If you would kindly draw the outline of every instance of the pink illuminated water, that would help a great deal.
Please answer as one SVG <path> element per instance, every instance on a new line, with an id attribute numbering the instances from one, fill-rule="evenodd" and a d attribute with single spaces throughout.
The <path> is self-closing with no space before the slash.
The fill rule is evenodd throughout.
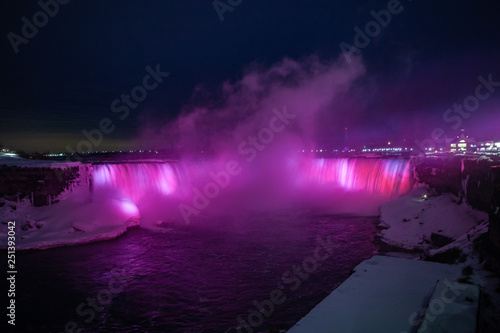
<path id="1" fill-rule="evenodd" d="M 325 213 L 321 210 L 307 209 L 298 206 L 286 211 L 261 212 L 238 209 L 236 215 L 227 217 L 225 209 L 241 201 L 256 203 L 256 196 L 272 203 L 271 208 L 283 201 L 312 198 L 332 205 L 344 199 L 357 201 L 356 205 L 366 204 L 357 193 L 381 196 L 386 200 L 402 194 L 410 188 L 409 161 L 400 159 L 303 159 L 296 163 L 280 163 L 274 159 L 274 164 L 241 164 L 242 172 L 230 178 L 218 197 L 211 198 L 209 208 L 215 206 L 222 209 L 210 212 L 200 209 L 203 223 L 164 229 L 160 232 L 153 232 L 147 228 L 131 230 L 117 240 L 87 245 L 24 253 L 22 260 L 28 270 L 19 281 L 22 298 L 26 300 L 19 307 L 21 331 L 26 332 L 63 332 L 67 321 L 75 321 L 82 332 L 237 332 L 238 318 L 247 318 L 255 308 L 254 302 L 267 300 L 276 288 L 283 290 L 287 300 L 259 327 L 258 331 L 268 331 L 277 324 L 290 327 L 341 283 L 358 263 L 374 254 L 378 250 L 372 242 L 376 234 L 377 218 Z M 174 162 L 103 164 L 93 166 L 94 200 L 110 197 L 119 209 L 131 216 L 141 216 L 141 225 L 153 217 L 167 222 L 169 212 L 178 212 L 179 202 L 192 205 L 193 187 L 202 191 L 207 182 L 213 181 L 209 173 L 220 174 L 224 169 L 217 162 L 206 161 L 193 163 Z M 329 257 L 294 290 L 289 282 L 283 280 L 283 274 L 315 253 L 319 240 L 327 237 L 338 245 Z M 92 319 L 88 314 L 82 315 L 74 310 L 85 300 L 98 297 L 114 281 L 111 272 L 117 268 L 123 273 L 129 283 L 112 297 Z M 39 310 L 29 306 L 45 301 L 49 305 Z M 217 200 L 231 203 L 225 206 L 217 206 Z M 65 293 L 56 292 L 61 285 L 65 286 Z M 278 195 L 281 200 L 268 200 Z"/>
<path id="2" fill-rule="evenodd" d="M 17 332 L 64 332 L 68 322 L 75 321 L 80 333 L 114 332 L 223 333 L 237 333 L 238 317 L 246 318 L 255 309 L 254 302 L 268 300 L 273 289 L 282 288 L 287 301 L 276 307 L 274 312 L 255 332 L 269 332 L 273 325 L 280 324 L 290 327 L 348 277 L 350 270 L 364 259 L 372 256 L 377 249 L 372 240 L 377 231 L 375 218 L 333 215 L 297 214 L 291 212 L 286 215 L 260 214 L 245 218 L 247 230 L 235 229 L 233 223 L 224 228 L 210 228 L 199 226 L 172 229 L 168 232 L 156 232 L 143 228 L 131 230 L 121 237 L 113 241 L 19 253 L 24 272 L 16 281 L 22 302 L 16 303 Z M 338 246 L 328 259 L 320 263 L 317 270 L 301 283 L 295 291 L 291 282 L 284 283 L 282 277 L 284 273 L 313 255 L 318 243 L 317 238 L 324 239 L 329 236 Z M 106 294 L 113 290 L 111 299 L 103 298 L 106 304 L 86 302 Z M 90 306 L 78 308 L 83 303 L 99 306 L 92 318 Z M 122 289 L 120 279 L 126 279 Z M 115 271 L 124 272 L 117 277 Z M 34 308 L 33 304 L 45 304 Z"/>
<path id="3" fill-rule="evenodd" d="M 304 171 L 308 176 L 310 181 L 315 181 L 321 186 L 338 186 L 349 191 L 362 191 L 368 193 L 376 193 L 388 196 L 392 198 L 403 194 L 409 191 L 411 185 L 410 180 L 409 161 L 401 159 L 355 159 L 344 158 L 340 159 L 316 159 L 306 166 Z"/>
<path id="4" fill-rule="evenodd" d="M 109 197 L 128 202 L 126 209 L 135 209 L 132 205 L 136 205 L 140 216 L 146 217 L 145 213 L 151 213 L 156 221 L 177 221 L 184 219 L 178 208 L 180 204 L 191 207 L 197 211 L 191 215 L 196 217 L 203 213 L 221 215 L 248 210 L 261 210 L 264 204 L 266 210 L 276 210 L 285 209 L 296 204 L 310 204 L 336 208 L 349 206 L 349 211 L 372 215 L 380 203 L 399 196 L 409 191 L 411 185 L 409 160 L 400 159 L 372 159 L 350 158 L 312 159 L 303 158 L 291 166 L 277 162 L 265 164 L 241 164 L 242 173 L 223 180 L 228 183 L 222 189 L 210 175 L 219 174 L 225 170 L 216 161 L 192 162 L 167 162 L 110 164 L 95 165 L 93 173 L 95 196 Z M 206 207 L 197 207 L 193 200 L 199 203 L 203 201 L 199 195 L 207 188 L 216 189 L 217 195 L 207 194 Z M 370 213 L 362 212 L 357 208 L 370 206 Z"/>
<path id="5" fill-rule="evenodd" d="M 94 184 L 97 189 L 112 189 L 118 191 L 118 195 L 130 199 L 136 204 L 145 197 L 153 195 L 168 195 L 174 193 L 178 186 L 178 178 L 175 171 L 169 163 L 142 163 L 138 164 L 126 163 L 124 164 L 111 164 L 97 165 L 93 174 Z"/>

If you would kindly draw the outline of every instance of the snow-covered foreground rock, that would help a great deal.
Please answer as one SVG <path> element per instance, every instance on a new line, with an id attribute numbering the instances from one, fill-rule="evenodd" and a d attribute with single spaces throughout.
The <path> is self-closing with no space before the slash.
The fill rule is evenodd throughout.
<path id="1" fill-rule="evenodd" d="M 398 199 L 386 203 L 381 206 L 381 224 L 388 228 L 381 232 L 382 240 L 389 244 L 408 249 L 422 249 L 428 259 L 437 258 L 450 258 L 450 253 L 454 253 L 458 258 L 449 260 L 459 262 L 458 267 L 467 267 L 474 273 L 467 278 L 467 282 L 480 287 L 482 295 L 481 307 L 479 313 L 479 327 L 486 332 L 495 332 L 499 324 L 500 304 L 500 281 L 497 275 L 486 270 L 477 249 L 477 240 L 488 232 L 489 221 L 487 213 L 475 210 L 465 203 L 458 204 L 458 198 L 452 194 L 434 195 L 427 187 L 417 187 L 408 194 Z M 449 244 L 439 248 L 434 248 L 430 241 L 432 233 L 449 237 L 455 240 Z M 449 331 L 458 332 L 455 328 Z M 456 320 L 463 320 L 461 316 Z"/>
<path id="2" fill-rule="evenodd" d="M 450 251 L 458 249 L 461 254 L 460 260 L 463 267 L 469 267 L 473 273 L 468 277 L 467 282 L 481 287 L 482 302 L 480 302 L 479 321 L 479 325 L 478 332 L 497 332 L 497 328 L 500 327 L 500 279 L 497 274 L 491 272 L 486 269 L 479 253 L 477 250 L 477 245 L 475 245 L 481 236 L 488 232 L 488 222 L 483 222 L 453 242 L 445 246 L 438 249 L 432 249 L 428 251 L 428 255 L 435 258 L 440 255 Z"/>
<path id="3" fill-rule="evenodd" d="M 138 224 L 138 209 L 128 200 L 110 200 L 103 202 L 82 202 L 74 198 L 69 198 L 54 205 L 39 207 L 34 207 L 27 204 L 0 199 L 0 204 L 5 204 L 0 209 L 0 248 L 7 248 L 7 222 L 14 221 L 16 228 L 16 249 L 41 249 L 58 246 L 79 244 L 102 240 L 115 238 L 122 234 L 130 227 Z"/>
<path id="4" fill-rule="evenodd" d="M 388 228 L 381 232 L 382 240 L 388 244 L 408 249 L 425 249 L 429 248 L 432 233 L 457 240 L 479 224 L 488 220 L 488 214 L 474 209 L 465 203 L 458 204 L 458 198 L 452 194 L 433 195 L 431 190 L 425 187 L 417 187 L 406 195 L 398 199 L 382 204 L 380 210 L 381 225 Z"/>
<path id="5" fill-rule="evenodd" d="M 292 333 L 319 333 L 340 332 L 363 333 L 390 332 L 403 333 L 414 332 L 419 327 L 441 326 L 441 332 L 472 332 L 468 328 L 475 328 L 478 302 L 478 286 L 457 283 L 463 266 L 451 265 L 397 258 L 375 256 L 364 261 L 354 269 L 354 273 L 294 326 L 287 332 Z M 433 297 L 437 281 L 447 289 Z M 474 295 L 475 299 L 467 299 Z M 438 332 L 433 330 L 427 332 Z M 426 315 L 426 319 L 421 319 Z"/>

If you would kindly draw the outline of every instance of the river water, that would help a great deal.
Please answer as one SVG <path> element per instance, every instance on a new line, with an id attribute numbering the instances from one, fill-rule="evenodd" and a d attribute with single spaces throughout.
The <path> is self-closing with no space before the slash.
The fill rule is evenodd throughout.
<path id="1" fill-rule="evenodd" d="M 320 214 L 309 211 L 293 213 L 252 214 L 242 218 L 211 218 L 210 227 L 188 226 L 165 228 L 155 230 L 139 228 L 130 230 L 123 236 L 115 240 L 84 245 L 18 253 L 17 260 L 18 270 L 16 292 L 18 332 L 69 332 L 136 332 L 264 332 L 271 329 L 290 327 L 348 277 L 350 270 L 364 259 L 372 256 L 378 249 L 373 243 L 378 218 L 343 215 Z M 270 304 L 271 294 L 277 290 L 282 293 L 279 303 L 265 309 L 263 316 L 256 313 L 258 304 Z M 322 242 L 336 244 L 328 254 L 321 246 Z M 321 251 L 321 260 L 313 259 L 318 246 Z M 302 265 L 301 272 L 293 271 Z"/>

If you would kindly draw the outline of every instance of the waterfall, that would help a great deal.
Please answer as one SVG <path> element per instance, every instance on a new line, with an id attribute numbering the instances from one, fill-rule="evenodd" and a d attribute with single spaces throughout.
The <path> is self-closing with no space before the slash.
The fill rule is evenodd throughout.
<path id="1" fill-rule="evenodd" d="M 399 159 L 381 159 L 340 158 L 338 159 L 314 159 L 306 171 L 310 180 L 315 181 L 321 186 L 336 186 L 349 191 L 362 191 L 371 194 L 382 194 L 391 197 L 397 197 L 409 191 L 411 186 L 410 175 L 410 165 L 409 160 Z"/>
<path id="2" fill-rule="evenodd" d="M 300 170 L 294 170 L 294 176 L 302 175 L 300 184 L 295 185 L 297 191 L 302 190 L 301 185 L 307 184 L 307 189 L 334 188 L 340 188 L 346 191 L 359 192 L 370 194 L 379 194 L 392 198 L 406 193 L 411 188 L 410 171 L 410 164 L 408 160 L 400 159 L 383 159 L 334 158 L 330 159 L 313 159 L 302 165 Z M 95 165 L 93 169 L 93 185 L 96 191 L 112 191 L 122 197 L 129 199 L 136 204 L 145 198 L 158 197 L 179 197 L 185 191 L 190 191 L 194 186 L 203 185 L 205 181 L 203 177 L 212 166 L 207 162 L 196 164 L 165 162 L 157 163 L 131 163 Z M 242 182 L 243 186 L 251 186 L 256 180 L 248 177 L 247 183 Z M 271 184 L 266 182 L 266 188 L 283 185 L 281 183 Z M 241 179 L 245 180 L 245 175 L 241 175 Z"/>
<path id="3" fill-rule="evenodd" d="M 130 199 L 136 204 L 144 198 L 148 196 L 152 196 L 156 195 L 165 196 L 172 194 L 177 191 L 178 183 L 178 175 L 170 163 L 126 163 L 122 164 L 111 164 L 95 165 L 93 175 L 93 184 L 95 191 L 101 191 L 110 190 L 117 191 L 120 196 Z"/>

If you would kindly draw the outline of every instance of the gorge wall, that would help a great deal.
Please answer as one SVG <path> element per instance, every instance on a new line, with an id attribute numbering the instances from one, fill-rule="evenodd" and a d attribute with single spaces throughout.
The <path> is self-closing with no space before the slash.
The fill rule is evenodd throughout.
<path id="1" fill-rule="evenodd" d="M 66 166 L 66 165 L 54 167 L 48 166 L 28 166 L 0 165 L 0 197 L 10 201 L 19 202 L 25 200 L 29 200 L 30 204 L 36 207 L 52 204 L 58 202 L 60 195 L 66 191 L 71 191 L 76 187 L 82 186 L 87 189 L 90 184 L 90 177 L 91 165 L 87 164 L 80 164 L 73 166 Z"/>
<path id="2" fill-rule="evenodd" d="M 481 238 L 478 244 L 480 256 L 484 260 L 489 269 L 500 273 L 500 162 L 483 157 L 473 158 L 454 156 L 448 157 L 414 157 L 411 161 L 413 168 L 414 177 L 419 181 L 427 184 L 439 193 L 454 193 L 460 198 L 459 202 L 466 200 L 472 207 L 489 213 L 489 227 L 488 234 Z"/>
<path id="3" fill-rule="evenodd" d="M 482 256 L 486 261 L 490 269 L 495 271 L 500 275 L 500 167 L 492 167 L 491 170 L 493 176 L 492 181 L 493 193 L 491 201 L 491 208 L 489 214 L 489 219 L 490 221 L 487 240 L 484 240 L 483 247 Z"/>
<path id="4" fill-rule="evenodd" d="M 458 196 L 461 200 L 465 199 L 473 207 L 479 210 L 486 211 L 490 211 L 493 192 L 493 188 L 492 181 L 493 175 L 491 167 L 498 163 L 486 158 L 470 158 L 458 156 L 440 157 L 413 157 L 411 161 L 414 176 L 417 181 L 427 184 L 439 193 L 452 193 Z"/>

